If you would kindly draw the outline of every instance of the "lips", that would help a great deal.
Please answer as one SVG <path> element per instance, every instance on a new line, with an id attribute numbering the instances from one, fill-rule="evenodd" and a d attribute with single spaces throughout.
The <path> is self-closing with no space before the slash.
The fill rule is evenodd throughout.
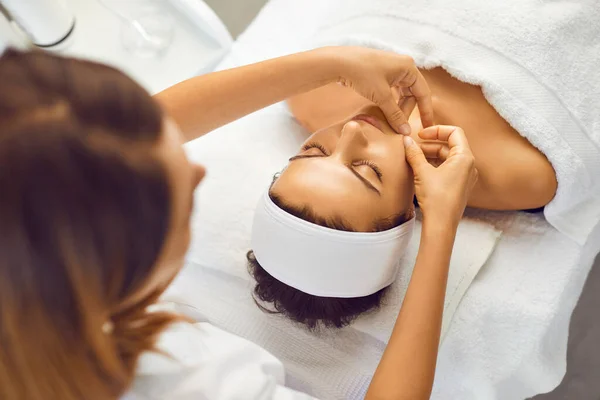
<path id="1" fill-rule="evenodd" d="M 371 125 L 377 129 L 381 131 L 382 131 L 382 128 L 381 123 L 377 118 L 367 114 L 361 114 L 356 116 L 351 120 L 358 121 L 363 121 Z"/>

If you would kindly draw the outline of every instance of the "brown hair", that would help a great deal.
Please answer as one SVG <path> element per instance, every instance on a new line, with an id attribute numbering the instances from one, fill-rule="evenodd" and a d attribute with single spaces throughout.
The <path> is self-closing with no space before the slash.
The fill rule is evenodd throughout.
<path id="1" fill-rule="evenodd" d="M 168 232 L 171 202 L 167 175 L 153 148 L 162 136 L 162 114 L 160 108 L 142 88 L 117 70 L 94 63 L 58 57 L 45 53 L 7 50 L 0 60 L 0 396 L 4 400 L 93 399 L 116 399 L 124 393 L 134 376 L 137 359 L 142 352 L 153 349 L 156 336 L 175 319 L 173 315 L 157 312 L 149 313 L 145 310 L 161 293 L 156 293 L 126 309 L 117 309 L 123 300 L 142 287 L 152 273 Z M 111 334 L 104 333 L 102 328 L 109 320 L 115 328 Z"/>
<path id="2" fill-rule="evenodd" d="M 363 297 L 349 298 L 319 297 L 305 293 L 278 280 L 268 273 L 258 262 L 251 249 L 246 255 L 249 272 L 255 280 L 254 295 L 256 304 L 264 311 L 270 313 L 279 313 L 305 326 L 310 330 L 321 327 L 340 328 L 349 324 L 360 315 L 379 308 L 387 288 L 382 289 L 372 294 Z M 270 192 L 270 197 L 279 208 L 297 217 L 316 224 L 338 230 L 353 231 L 349 224 L 338 218 L 326 218 L 318 215 L 308 207 L 296 207 L 289 204 L 280 197 Z M 412 216 L 412 208 L 408 213 L 376 221 L 373 225 L 373 232 L 388 230 L 405 222 Z M 273 310 L 267 308 L 260 303 L 272 303 Z"/>

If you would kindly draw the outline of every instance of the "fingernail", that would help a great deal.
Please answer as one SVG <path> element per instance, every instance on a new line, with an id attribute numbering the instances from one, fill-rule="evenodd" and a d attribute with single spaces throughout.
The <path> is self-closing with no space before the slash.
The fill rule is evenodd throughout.
<path id="1" fill-rule="evenodd" d="M 413 145 L 414 143 L 413 139 L 409 136 L 405 136 L 404 139 L 404 145 L 408 147 Z"/>
<path id="2" fill-rule="evenodd" d="M 400 133 L 404 135 L 410 135 L 411 131 L 411 129 L 409 125 L 408 124 L 404 124 L 400 126 Z"/>

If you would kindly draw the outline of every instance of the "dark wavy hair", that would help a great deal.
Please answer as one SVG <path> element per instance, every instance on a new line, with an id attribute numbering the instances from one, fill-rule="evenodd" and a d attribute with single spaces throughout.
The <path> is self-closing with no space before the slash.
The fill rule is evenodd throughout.
<path id="1" fill-rule="evenodd" d="M 259 308 L 266 312 L 274 314 L 281 314 L 294 321 L 304 325 L 310 330 L 314 330 L 320 327 L 333 328 L 341 328 L 349 324 L 361 314 L 378 309 L 381 305 L 387 287 L 367 296 L 352 298 L 323 297 L 307 294 L 276 279 L 261 267 L 252 250 L 247 252 L 248 270 L 256 282 L 254 289 L 254 299 Z M 329 228 L 345 231 L 354 231 L 345 221 L 339 218 L 326 218 L 319 216 L 307 206 L 299 208 L 291 205 L 275 194 L 269 193 L 270 197 L 275 204 L 283 210 L 301 219 Z M 403 214 L 376 221 L 373 227 L 373 232 L 385 231 L 400 225 L 409 219 L 410 215 Z M 272 308 L 265 307 L 263 303 L 272 303 Z"/>

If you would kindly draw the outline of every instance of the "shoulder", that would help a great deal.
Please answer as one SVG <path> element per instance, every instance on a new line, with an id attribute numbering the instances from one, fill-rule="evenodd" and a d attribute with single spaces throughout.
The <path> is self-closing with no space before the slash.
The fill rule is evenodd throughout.
<path id="1" fill-rule="evenodd" d="M 544 155 L 528 146 L 513 146 L 507 153 L 503 163 L 499 163 L 487 171 L 485 183 L 489 192 L 495 196 L 496 200 L 503 203 L 501 209 L 515 209 L 519 210 L 543 207 L 550 203 L 554 197 L 557 189 L 558 183 L 554 169 Z"/>

